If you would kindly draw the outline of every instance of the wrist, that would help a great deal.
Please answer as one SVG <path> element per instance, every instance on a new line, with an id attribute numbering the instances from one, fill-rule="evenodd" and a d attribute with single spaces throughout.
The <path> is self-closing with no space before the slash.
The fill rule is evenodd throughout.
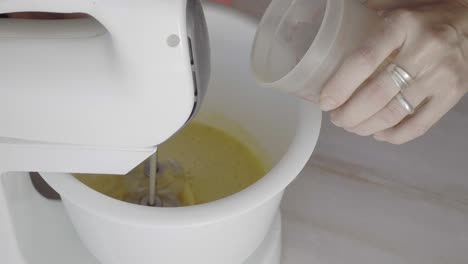
<path id="1" fill-rule="evenodd" d="M 450 24 L 457 32 L 459 40 L 459 46 L 461 50 L 465 56 L 465 59 L 468 55 L 468 0 L 453 0 L 456 4 L 452 10 L 452 14 L 446 17 Z"/>
<path id="2" fill-rule="evenodd" d="M 454 1 L 461 5 L 465 7 L 468 7 L 468 0 L 456 0 Z"/>
<path id="3" fill-rule="evenodd" d="M 457 29 L 459 35 L 465 39 L 468 37 L 468 0 L 456 0 L 456 4 L 452 10 L 451 14 L 447 16 L 452 26 Z"/>

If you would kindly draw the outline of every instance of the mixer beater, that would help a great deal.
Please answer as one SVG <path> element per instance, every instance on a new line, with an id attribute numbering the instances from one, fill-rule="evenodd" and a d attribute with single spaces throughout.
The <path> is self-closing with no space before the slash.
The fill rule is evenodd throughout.
<path id="1" fill-rule="evenodd" d="M 157 150 L 145 163 L 145 175 L 149 177 L 149 190 L 148 197 L 144 197 L 142 200 L 142 204 L 146 204 L 149 206 L 156 206 L 161 207 L 163 206 L 162 202 L 160 198 L 157 194 L 157 185 L 158 163 L 158 157 Z"/>
<path id="2" fill-rule="evenodd" d="M 148 177 L 149 187 L 146 195 L 144 195 L 140 202 L 141 205 L 156 207 L 177 207 L 182 205 L 181 201 L 177 198 L 176 194 L 169 190 L 163 188 L 159 188 L 159 181 L 165 173 L 168 173 L 174 175 L 174 177 L 184 177 L 183 170 L 181 166 L 177 161 L 173 160 L 169 160 L 161 162 L 159 158 L 157 150 L 152 156 L 145 161 L 144 175 Z"/>

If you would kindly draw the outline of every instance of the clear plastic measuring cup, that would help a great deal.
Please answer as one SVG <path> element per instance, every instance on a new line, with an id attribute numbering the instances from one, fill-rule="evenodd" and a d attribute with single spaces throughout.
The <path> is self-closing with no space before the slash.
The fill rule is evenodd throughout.
<path id="1" fill-rule="evenodd" d="M 252 69 L 258 83 L 265 87 L 274 88 L 318 103 L 322 87 L 335 71 L 345 57 L 359 45 L 380 19 L 377 14 L 363 5 L 360 0 L 273 0 L 261 21 L 258 28 L 252 52 Z"/>

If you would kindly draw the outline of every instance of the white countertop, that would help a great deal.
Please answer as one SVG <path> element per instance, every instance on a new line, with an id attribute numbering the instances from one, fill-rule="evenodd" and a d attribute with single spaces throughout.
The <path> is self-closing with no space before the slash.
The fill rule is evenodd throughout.
<path id="1" fill-rule="evenodd" d="M 444 263 L 457 264 L 468 263 L 468 218 L 468 205 L 444 198 L 438 195 L 374 176 L 371 171 L 325 159 L 319 161 L 313 160 L 298 179 L 289 187 L 282 206 L 284 226 L 284 264 L 299 264 L 380 263 L 415 263 L 434 264 Z"/>
<path id="2" fill-rule="evenodd" d="M 464 264 L 468 263 L 468 202 L 468 129 L 467 98 L 455 110 L 450 113 L 427 135 L 409 144 L 402 146 L 393 146 L 349 134 L 325 121 L 320 140 L 314 155 L 300 177 L 288 189 L 283 206 L 285 233 L 285 264 L 320 263 L 332 264 L 345 263 L 385 263 Z"/>
<path id="3" fill-rule="evenodd" d="M 283 205 L 285 233 L 285 264 L 318 263 L 322 264 L 355 263 L 385 263 L 464 264 L 468 262 L 468 199 L 468 97 L 425 136 L 407 145 L 397 146 L 376 142 L 369 138 L 363 138 L 353 135 L 333 126 L 326 118 L 319 143 L 311 160 L 299 178 L 288 189 Z"/>

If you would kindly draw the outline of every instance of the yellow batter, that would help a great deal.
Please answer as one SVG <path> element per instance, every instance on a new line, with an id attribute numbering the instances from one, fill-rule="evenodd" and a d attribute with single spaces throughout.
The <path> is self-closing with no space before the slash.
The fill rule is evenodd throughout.
<path id="1" fill-rule="evenodd" d="M 266 173 L 266 169 L 258 157 L 246 146 L 231 136 L 220 130 L 194 121 L 168 141 L 159 146 L 158 154 L 161 164 L 158 188 L 161 196 L 170 199 L 170 197 L 177 198 L 182 206 L 201 204 L 217 200 L 229 196 L 242 190 L 257 181 Z M 81 181 L 95 190 L 116 199 L 139 204 L 141 197 L 148 193 L 148 179 L 144 174 L 144 165 L 142 164 L 127 175 L 123 176 L 113 175 L 74 175 Z"/>

